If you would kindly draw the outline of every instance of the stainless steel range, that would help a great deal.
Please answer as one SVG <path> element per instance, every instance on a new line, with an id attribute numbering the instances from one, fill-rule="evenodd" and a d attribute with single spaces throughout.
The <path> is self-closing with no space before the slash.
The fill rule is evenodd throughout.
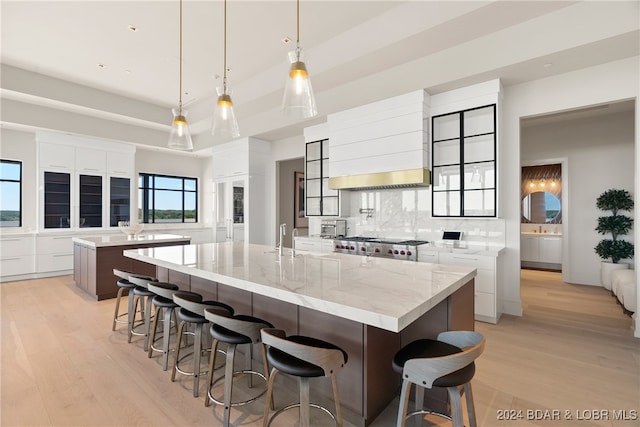
<path id="1" fill-rule="evenodd" d="M 405 240 L 383 239 L 368 237 L 353 236 L 334 240 L 334 252 L 361 255 L 407 260 L 417 261 L 417 256 L 420 246 L 428 243 L 427 241 L 417 240 Z"/>

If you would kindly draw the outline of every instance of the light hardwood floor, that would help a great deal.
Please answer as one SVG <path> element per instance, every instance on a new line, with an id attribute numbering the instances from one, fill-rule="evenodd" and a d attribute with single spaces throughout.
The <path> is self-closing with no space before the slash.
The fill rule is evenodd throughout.
<path id="1" fill-rule="evenodd" d="M 115 332 L 110 331 L 114 300 L 96 302 L 76 289 L 70 276 L 1 284 L 1 352 L 0 425 L 5 426 L 219 426 L 223 411 L 204 407 L 202 394 L 198 399 L 192 397 L 190 378 L 171 383 L 169 372 L 161 371 L 158 357 L 149 360 L 141 348 L 141 339 L 128 345 L 123 326 Z M 615 421 L 613 411 L 627 410 L 628 418 L 633 418 L 632 410 L 640 411 L 640 340 L 632 337 L 631 320 L 604 288 L 563 284 L 558 273 L 524 270 L 522 276 L 523 317 L 503 316 L 498 325 L 476 322 L 476 328 L 487 337 L 486 351 L 477 362 L 477 372 L 473 382 L 475 402 L 480 426 L 639 426 L 640 420 Z M 234 425 L 260 427 L 264 399 L 231 412 Z M 373 427 L 388 427 L 395 424 L 397 400 L 373 423 Z M 539 420 L 542 415 L 553 416 L 556 409 L 561 420 Z M 519 419 L 500 420 L 499 415 L 506 413 Z M 280 425 L 293 425 L 284 418 Z M 566 420 L 566 410 L 574 419 Z M 595 421 L 596 410 L 602 419 Z"/>

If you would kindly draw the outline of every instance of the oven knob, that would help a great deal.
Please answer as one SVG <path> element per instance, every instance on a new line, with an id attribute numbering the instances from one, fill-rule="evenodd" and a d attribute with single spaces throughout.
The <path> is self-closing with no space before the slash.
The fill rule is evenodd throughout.
<path id="1" fill-rule="evenodd" d="M 365 253 L 366 249 L 365 247 L 361 247 L 360 249 L 363 253 L 364 251 Z"/>
<path id="2" fill-rule="evenodd" d="M 394 250 L 393 253 L 397 255 L 398 254 L 398 250 Z"/>
<path id="3" fill-rule="evenodd" d="M 344 245 L 340 245 L 340 249 L 345 249 L 345 246 Z"/>
<path id="4" fill-rule="evenodd" d="M 336 245 L 335 247 L 336 249 L 340 249 L 340 245 Z"/>
<path id="5" fill-rule="evenodd" d="M 411 251 L 407 251 L 406 254 L 407 256 L 411 256 L 412 254 L 412 252 Z"/>
<path id="6" fill-rule="evenodd" d="M 349 249 L 351 250 L 355 250 L 354 246 L 350 246 Z"/>
<path id="7" fill-rule="evenodd" d="M 400 252 L 401 255 L 405 255 L 405 251 L 403 250 L 401 251 Z"/>
<path id="8" fill-rule="evenodd" d="M 375 253 L 379 253 L 380 251 L 380 249 L 379 248 L 375 248 Z"/>
<path id="9" fill-rule="evenodd" d="M 393 252 L 390 248 L 388 251 L 388 254 L 393 254 Z"/>

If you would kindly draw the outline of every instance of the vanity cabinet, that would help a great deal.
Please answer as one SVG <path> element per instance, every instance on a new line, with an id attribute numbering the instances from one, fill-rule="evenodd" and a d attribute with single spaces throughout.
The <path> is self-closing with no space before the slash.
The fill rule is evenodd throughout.
<path id="1" fill-rule="evenodd" d="M 523 267 L 544 268 L 548 269 L 561 270 L 562 258 L 562 236 L 543 234 L 521 234 L 521 263 Z"/>
<path id="2" fill-rule="evenodd" d="M 477 269 L 477 275 L 475 278 L 474 298 L 475 304 L 475 320 L 492 323 L 496 324 L 501 314 L 498 306 L 499 296 L 498 294 L 501 288 L 500 277 L 502 257 L 499 255 L 494 256 L 456 253 L 446 252 L 439 252 L 439 264 L 458 265 L 471 267 Z"/>

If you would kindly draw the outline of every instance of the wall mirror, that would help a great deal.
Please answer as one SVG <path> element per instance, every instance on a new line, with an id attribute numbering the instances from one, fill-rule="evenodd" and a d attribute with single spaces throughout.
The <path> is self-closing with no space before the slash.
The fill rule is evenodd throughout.
<path id="1" fill-rule="evenodd" d="M 540 224 L 557 224 L 561 223 L 561 202 L 559 198 L 551 192 L 538 191 L 526 195 L 522 200 L 522 222 Z"/>

